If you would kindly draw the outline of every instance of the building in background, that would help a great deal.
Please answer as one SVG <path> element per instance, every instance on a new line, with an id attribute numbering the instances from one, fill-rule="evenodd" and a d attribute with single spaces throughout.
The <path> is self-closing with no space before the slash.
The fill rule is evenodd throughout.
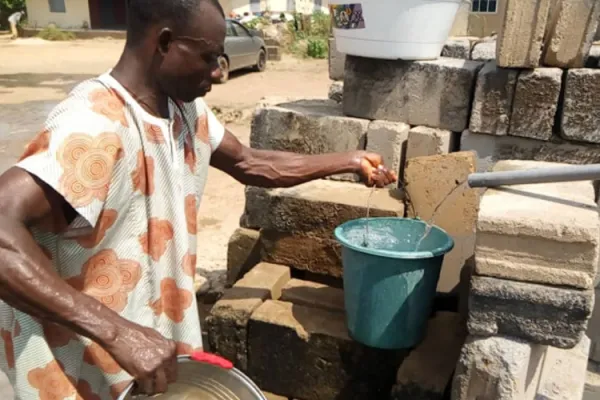
<path id="1" fill-rule="evenodd" d="M 273 14 L 286 13 L 294 13 L 311 14 L 315 11 L 321 11 L 329 14 L 328 5 L 328 0 L 219 0 L 228 16 L 232 12 L 238 15 L 244 15 L 244 13 L 256 14 L 268 11 Z"/>
<path id="2" fill-rule="evenodd" d="M 491 35 L 493 33 L 497 33 L 501 27 L 505 11 L 506 4 L 506 0 L 464 0 L 457 14 L 450 36 L 471 36 L 482 37 Z"/>
<path id="3" fill-rule="evenodd" d="M 126 24 L 127 8 L 127 4 L 128 0 L 26 0 L 26 4 L 28 21 L 29 26 L 35 28 L 44 28 L 51 24 L 64 29 L 93 29 L 116 30 L 124 29 Z"/>

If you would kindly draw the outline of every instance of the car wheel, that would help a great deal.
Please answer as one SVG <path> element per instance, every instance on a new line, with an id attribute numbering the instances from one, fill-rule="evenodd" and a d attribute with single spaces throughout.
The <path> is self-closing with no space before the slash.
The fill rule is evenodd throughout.
<path id="1" fill-rule="evenodd" d="M 217 83 L 221 83 L 222 84 L 228 81 L 229 75 L 229 64 L 227 58 L 226 58 L 222 56 L 218 60 L 218 64 L 221 71 L 221 75 L 219 79 L 216 80 Z"/>
<path id="2" fill-rule="evenodd" d="M 267 64 L 267 56 L 266 52 L 264 48 L 263 48 L 259 51 L 258 56 L 257 63 L 255 66 L 255 70 L 259 72 L 263 72 L 266 68 Z"/>

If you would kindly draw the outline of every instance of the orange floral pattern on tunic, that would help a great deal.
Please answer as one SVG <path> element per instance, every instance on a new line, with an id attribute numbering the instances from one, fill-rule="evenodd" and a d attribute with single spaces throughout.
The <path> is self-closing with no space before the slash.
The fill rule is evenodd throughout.
<path id="1" fill-rule="evenodd" d="M 96 246 L 103 240 L 105 236 L 107 231 L 113 226 L 117 219 L 118 214 L 116 210 L 111 209 L 107 209 L 102 211 L 96 226 L 93 233 L 84 237 L 76 239 L 80 246 L 85 248 L 90 249 Z"/>
<path id="2" fill-rule="evenodd" d="M 192 353 L 203 351 L 203 347 L 195 348 L 194 348 L 190 345 L 186 343 L 180 342 L 176 342 L 176 351 L 177 355 L 186 355 L 188 356 L 194 354 Z"/>
<path id="3" fill-rule="evenodd" d="M 119 122 L 125 127 L 129 127 L 125 113 L 125 102 L 119 93 L 112 89 L 96 89 L 89 94 L 89 99 L 92 104 L 92 110 L 96 113 L 104 116 L 112 121 Z"/>
<path id="4" fill-rule="evenodd" d="M 152 124 L 146 122 L 145 124 L 144 122 L 144 128 L 146 136 L 147 139 L 152 143 L 158 144 L 162 144 L 166 142 L 165 141 L 162 130 L 158 125 Z"/>
<path id="5" fill-rule="evenodd" d="M 111 395 L 114 400 L 118 399 L 121 394 L 126 390 L 131 383 L 133 381 L 129 380 L 126 380 L 110 386 L 110 391 Z"/>
<path id="6" fill-rule="evenodd" d="M 83 357 L 84 362 L 90 365 L 96 366 L 104 372 L 108 374 L 115 374 L 119 373 L 122 369 L 118 363 L 114 359 L 110 354 L 105 351 L 102 347 L 95 343 L 92 343 L 85 349 Z"/>
<path id="7" fill-rule="evenodd" d="M 150 218 L 148 225 L 148 231 L 139 237 L 139 241 L 142 246 L 144 252 L 150 256 L 155 261 L 159 261 L 166 251 L 168 242 L 172 240 L 174 236 L 174 232 L 172 224 L 166 220 L 161 220 L 157 218 Z"/>
<path id="8" fill-rule="evenodd" d="M 79 380 L 76 387 L 77 391 L 77 395 L 76 400 L 102 400 L 100 396 L 96 395 L 92 390 L 91 385 L 85 380 Z"/>
<path id="9" fill-rule="evenodd" d="M 66 374 L 61 364 L 54 359 L 43 368 L 37 368 L 28 372 L 28 381 L 31 386 L 39 391 L 39 400 L 63 400 L 76 394 L 76 388 L 74 383 L 74 379 Z"/>
<path id="10" fill-rule="evenodd" d="M 203 114 L 197 118 L 196 123 L 196 137 L 207 145 L 209 142 L 209 132 L 208 119 L 206 113 Z"/>
<path id="11" fill-rule="evenodd" d="M 188 233 L 195 235 L 197 232 L 197 204 L 195 195 L 188 195 L 185 199 L 185 210 L 187 229 Z"/>
<path id="12" fill-rule="evenodd" d="M 80 133 L 74 133 L 67 137 L 61 144 L 57 153 L 57 158 L 64 170 L 59 181 L 60 191 L 71 204 L 75 208 L 88 205 L 95 199 L 102 201 L 106 200 L 107 195 L 114 165 L 123 155 L 121 140 L 116 133 L 103 133 L 95 137 Z"/>
<path id="13" fill-rule="evenodd" d="M 187 290 L 179 288 L 175 280 L 171 278 L 166 278 L 161 281 L 161 297 L 154 302 L 150 302 L 150 306 L 153 310 L 156 316 L 164 314 L 175 323 L 179 323 L 183 321 L 185 312 L 192 304 L 193 296 L 191 292 Z"/>
<path id="14" fill-rule="evenodd" d="M 68 280 L 67 282 L 77 289 L 101 302 L 106 306 L 117 312 L 123 311 L 128 302 L 128 294 L 133 291 L 140 279 L 142 271 L 139 263 L 135 261 L 123 259 L 119 259 L 114 251 L 110 249 L 106 249 L 99 252 L 92 257 L 84 264 L 82 272 L 79 276 Z"/>
<path id="15" fill-rule="evenodd" d="M 72 331 L 67 328 L 60 325 L 44 321 L 42 324 L 45 339 L 51 348 L 59 348 L 68 345 L 70 341 L 76 339 L 76 334 Z"/>
<path id="16" fill-rule="evenodd" d="M 193 146 L 192 139 L 190 135 L 186 135 L 184 143 L 184 160 L 185 164 L 189 167 L 191 172 L 194 173 L 195 171 L 196 159 L 196 155 Z"/>
<path id="17" fill-rule="evenodd" d="M 179 113 L 179 112 L 175 111 L 174 113 L 173 122 L 173 136 L 176 140 L 180 137 L 182 130 L 183 126 L 182 117 Z"/>
<path id="18" fill-rule="evenodd" d="M 155 168 L 154 159 L 149 156 L 144 156 L 144 151 L 139 151 L 137 157 L 137 167 L 131 174 L 133 185 L 135 189 L 140 191 L 143 195 L 150 196 L 155 192 L 155 178 L 154 180 Z"/>
<path id="19" fill-rule="evenodd" d="M 33 155 L 41 153 L 45 151 L 49 148 L 50 140 L 50 130 L 43 130 L 26 145 L 24 151 L 19 160 L 19 162 Z"/>
<path id="20" fill-rule="evenodd" d="M 197 257 L 195 254 L 189 254 L 185 255 L 182 261 L 183 270 L 185 274 L 191 277 L 194 277 L 196 269 Z"/>
<path id="21" fill-rule="evenodd" d="M 0 329 L 0 336 L 4 343 L 4 347 L 5 355 L 8 367 L 8 368 L 13 369 L 15 366 L 15 358 L 14 345 L 13 338 L 20 336 L 20 326 L 18 321 L 15 321 L 14 331 L 14 335 L 10 330 Z"/>

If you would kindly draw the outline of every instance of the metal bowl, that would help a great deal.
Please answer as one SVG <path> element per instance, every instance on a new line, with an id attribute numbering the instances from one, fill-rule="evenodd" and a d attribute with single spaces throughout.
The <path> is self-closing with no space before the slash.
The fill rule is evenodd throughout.
<path id="1" fill-rule="evenodd" d="M 207 362 L 197 361 L 192 357 L 182 356 L 178 358 L 179 365 L 177 381 L 170 385 L 167 392 L 152 397 L 144 395 L 135 396 L 131 394 L 134 384 L 132 383 L 120 396 L 117 400 L 139 400 L 143 399 L 164 400 L 247 400 L 267 400 L 258 387 L 242 372 L 232 367 L 227 368 Z"/>

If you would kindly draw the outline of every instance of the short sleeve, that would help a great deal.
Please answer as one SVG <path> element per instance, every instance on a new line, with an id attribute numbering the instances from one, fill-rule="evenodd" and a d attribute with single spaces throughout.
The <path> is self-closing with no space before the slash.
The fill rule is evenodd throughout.
<path id="1" fill-rule="evenodd" d="M 90 226 L 95 227 L 103 208 L 111 187 L 116 179 L 115 171 L 125 163 L 121 137 L 123 125 L 126 121 L 123 114 L 119 115 L 119 101 L 110 101 L 109 96 L 113 95 L 109 89 L 102 88 L 96 91 L 86 91 L 77 95 L 73 94 L 54 109 L 46 122 L 44 130 L 26 147 L 25 152 L 16 166 L 27 171 L 43 181 L 61 195 Z"/>
<path id="2" fill-rule="evenodd" d="M 225 132 L 225 128 L 217 118 L 212 111 L 206 104 L 203 99 L 200 98 L 196 100 L 197 115 L 201 118 L 205 118 L 207 128 L 208 140 L 210 145 L 213 153 L 219 147 L 223 139 Z"/>

